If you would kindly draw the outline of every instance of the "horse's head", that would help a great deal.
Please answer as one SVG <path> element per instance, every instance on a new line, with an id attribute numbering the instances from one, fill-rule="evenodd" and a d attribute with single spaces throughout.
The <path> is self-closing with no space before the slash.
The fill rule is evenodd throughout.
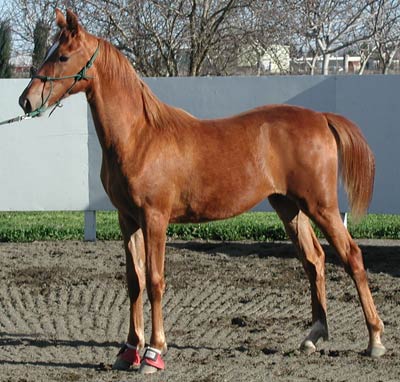
<path id="1" fill-rule="evenodd" d="M 98 40 L 94 37 L 87 33 L 79 23 L 76 15 L 68 9 L 65 18 L 60 10 L 56 9 L 56 23 L 60 29 L 52 46 L 48 51 L 43 63 L 36 74 L 33 76 L 31 81 L 20 97 L 19 103 L 25 112 L 34 116 L 39 114 L 49 107 L 56 104 L 62 99 L 71 94 L 87 90 L 91 82 L 91 67 L 96 57 L 98 49 Z"/>

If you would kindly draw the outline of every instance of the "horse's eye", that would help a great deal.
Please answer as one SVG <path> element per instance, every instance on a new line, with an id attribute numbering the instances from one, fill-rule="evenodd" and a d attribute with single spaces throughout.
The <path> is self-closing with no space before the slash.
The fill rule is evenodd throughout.
<path id="1" fill-rule="evenodd" d="M 60 62 L 64 62 L 68 61 L 69 57 L 65 56 L 60 56 L 59 59 Z"/>
<path id="2" fill-rule="evenodd" d="M 36 67 L 32 66 L 30 68 L 30 77 L 33 77 L 37 72 L 38 71 Z"/>

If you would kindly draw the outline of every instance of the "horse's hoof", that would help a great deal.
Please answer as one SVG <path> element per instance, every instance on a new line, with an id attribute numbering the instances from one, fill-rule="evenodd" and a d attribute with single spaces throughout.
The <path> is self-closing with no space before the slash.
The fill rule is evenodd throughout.
<path id="1" fill-rule="evenodd" d="M 131 369 L 137 369 L 140 367 L 140 363 L 141 361 L 139 353 L 137 349 L 128 348 L 125 344 L 119 352 L 116 360 L 113 365 L 112 369 L 115 370 L 123 370 L 125 371 Z"/>
<path id="2" fill-rule="evenodd" d="M 317 350 L 315 345 L 314 344 L 311 340 L 305 340 L 302 344 L 301 343 L 300 350 L 307 355 L 309 355 L 313 353 Z"/>
<path id="3" fill-rule="evenodd" d="M 387 350 L 386 349 L 383 345 L 379 344 L 381 345 L 376 345 L 371 348 L 367 350 L 367 354 L 373 358 L 378 358 L 382 356 L 386 353 Z"/>
<path id="4" fill-rule="evenodd" d="M 151 374 L 155 373 L 160 370 L 159 369 L 153 366 L 149 365 L 145 363 L 142 363 L 139 369 L 139 373 L 142 374 Z"/>
<path id="5" fill-rule="evenodd" d="M 120 370 L 125 371 L 130 369 L 131 365 L 131 363 L 123 359 L 119 358 L 117 358 L 112 367 L 113 370 Z"/>
<path id="6" fill-rule="evenodd" d="M 160 370 L 164 370 L 165 366 L 165 364 L 161 356 L 161 351 L 157 349 L 150 347 L 148 347 L 145 352 L 143 356 L 143 357 L 139 371 L 142 374 L 152 374 Z"/>

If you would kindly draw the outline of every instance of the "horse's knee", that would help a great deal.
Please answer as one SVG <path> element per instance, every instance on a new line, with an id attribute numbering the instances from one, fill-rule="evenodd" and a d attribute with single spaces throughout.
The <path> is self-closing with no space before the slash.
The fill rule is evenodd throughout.
<path id="1" fill-rule="evenodd" d="M 147 276 L 147 282 L 146 284 L 149 297 L 151 300 L 160 299 L 162 296 L 164 292 L 165 288 L 165 281 L 163 276 L 158 274 L 152 274 Z"/>
<path id="2" fill-rule="evenodd" d="M 146 283 L 145 278 L 144 267 L 145 267 L 141 257 L 137 253 L 129 244 L 128 246 L 128 250 L 126 253 L 126 277 L 128 289 L 128 293 L 131 299 L 132 300 L 136 300 L 145 288 Z"/>

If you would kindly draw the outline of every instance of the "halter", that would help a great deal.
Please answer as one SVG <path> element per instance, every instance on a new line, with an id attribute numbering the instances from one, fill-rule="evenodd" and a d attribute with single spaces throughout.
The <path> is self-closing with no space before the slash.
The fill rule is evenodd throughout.
<path id="1" fill-rule="evenodd" d="M 44 112 L 51 107 L 45 107 L 45 105 L 51 96 L 53 90 L 53 82 L 56 81 L 68 79 L 74 79 L 74 82 L 72 84 L 56 102 L 54 107 L 50 113 L 49 116 L 54 112 L 57 107 L 62 107 L 61 102 L 64 98 L 73 88 L 79 81 L 84 80 L 92 79 L 93 77 L 87 75 L 87 71 L 91 68 L 98 54 L 99 50 L 99 44 L 92 56 L 83 68 L 77 73 L 73 75 L 65 76 L 61 77 L 57 77 L 38 75 L 33 75 L 31 79 L 40 79 L 43 83 L 50 82 L 50 89 L 49 93 L 46 98 L 42 102 L 41 106 L 30 112 L 24 115 L 20 116 L 1 122 L 0 121 L 0 125 L 10 124 L 11 123 L 33 118 Z M 44 92 L 44 86 L 43 89 Z"/>

